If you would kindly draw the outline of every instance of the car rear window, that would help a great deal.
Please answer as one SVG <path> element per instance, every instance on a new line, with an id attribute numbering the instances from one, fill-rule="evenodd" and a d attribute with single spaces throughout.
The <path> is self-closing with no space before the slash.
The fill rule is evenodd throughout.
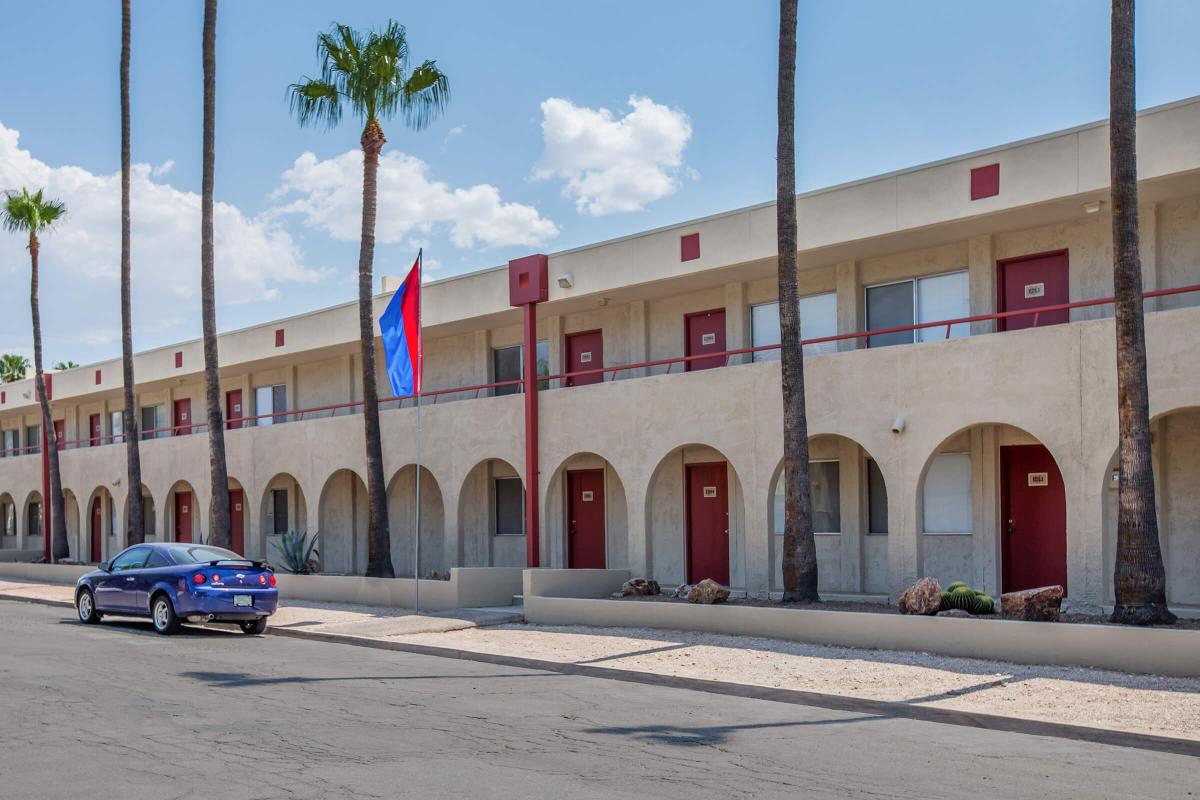
<path id="1" fill-rule="evenodd" d="M 202 563 L 226 560 L 246 561 L 243 557 L 231 551 L 211 546 L 193 545 L 182 545 L 170 548 L 170 553 L 177 564 Z"/>
<path id="2" fill-rule="evenodd" d="M 152 550 L 145 564 L 145 568 L 157 568 L 170 566 L 170 563 L 164 555 L 157 550 Z"/>

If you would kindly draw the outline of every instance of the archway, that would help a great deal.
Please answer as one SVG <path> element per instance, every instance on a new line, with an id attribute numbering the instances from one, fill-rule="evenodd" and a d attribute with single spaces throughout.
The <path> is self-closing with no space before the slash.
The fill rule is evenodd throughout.
<path id="1" fill-rule="evenodd" d="M 35 490 L 28 493 L 23 503 L 18 525 L 19 537 L 25 549 L 42 549 L 44 539 L 43 520 L 43 501 L 40 492 Z"/>
<path id="2" fill-rule="evenodd" d="M 17 507 L 11 494 L 5 492 L 0 494 L 0 548 L 7 549 L 15 549 L 18 545 L 17 516 Z"/>
<path id="3" fill-rule="evenodd" d="M 646 494 L 646 526 L 652 576 L 662 585 L 692 583 L 708 577 L 734 587 L 745 587 L 745 505 L 740 479 L 728 458 L 716 448 L 702 444 L 688 444 L 674 449 L 660 460 L 652 474 Z"/>
<path id="4" fill-rule="evenodd" d="M 849 437 L 833 434 L 821 434 L 811 438 L 809 444 L 815 543 L 817 548 L 819 590 L 825 592 L 888 594 L 888 501 L 886 482 L 878 464 L 864 448 Z M 772 590 L 783 590 L 782 561 L 784 526 L 784 495 L 783 464 L 782 459 L 776 467 L 770 483 L 770 507 L 768 515 L 773 566 L 771 584 Z"/>
<path id="5" fill-rule="evenodd" d="M 1003 423 L 979 423 L 958 431 L 945 439 L 928 457 L 919 476 L 916 513 L 923 574 L 937 578 L 943 585 L 959 579 L 992 594 L 1052 584 L 1067 586 L 1067 528 L 1065 483 L 1055 456 L 1037 437 L 1022 429 Z"/>
<path id="6" fill-rule="evenodd" d="M 595 453 L 577 453 L 564 460 L 551 474 L 543 509 L 546 540 L 543 544 L 546 564 L 553 567 L 622 569 L 628 567 L 628 511 L 624 484 L 612 464 Z"/>
<path id="7" fill-rule="evenodd" d="M 459 493 L 458 512 L 459 527 L 458 548 L 458 562 L 464 566 L 505 566 L 520 567 L 526 564 L 526 547 L 523 482 L 515 467 L 501 459 L 493 458 L 480 461 L 470 470 Z"/>
<path id="8" fill-rule="evenodd" d="M 230 516 L 231 549 L 241 555 L 246 555 L 247 551 L 246 535 L 248 518 L 246 496 L 240 481 L 229 475 L 228 480 L 228 492 Z"/>
<path id="9" fill-rule="evenodd" d="M 63 489 L 63 496 L 65 520 L 69 553 L 69 559 L 75 561 L 81 561 L 80 555 L 83 551 L 80 523 L 79 504 L 74 492 L 69 489 Z"/>
<path id="10" fill-rule="evenodd" d="M 319 505 L 319 529 L 322 571 L 338 574 L 362 574 L 366 570 L 368 556 L 367 545 L 369 507 L 366 486 L 358 474 L 349 469 L 341 469 L 329 477 L 322 490 Z"/>
<path id="11" fill-rule="evenodd" d="M 282 536 L 290 531 L 308 535 L 307 504 L 304 493 L 299 483 L 290 473 L 279 473 L 268 482 L 259 503 L 259 530 L 262 538 L 261 549 L 270 563 L 285 564 L 280 544 Z M 319 562 L 321 554 L 319 548 L 314 550 L 314 555 Z M 315 530 L 311 535 L 316 536 Z"/>
<path id="12" fill-rule="evenodd" d="M 202 533 L 204 525 L 198 497 L 192 486 L 187 481 L 177 481 L 168 492 L 164 510 L 165 514 L 163 540 L 188 543 L 201 541 L 203 537 Z"/>
<path id="13" fill-rule="evenodd" d="M 86 522 L 82 528 L 87 532 L 81 537 L 83 541 L 80 553 L 80 560 L 89 563 L 98 563 L 115 554 L 117 550 L 115 536 L 116 532 L 115 501 L 110 491 L 105 486 L 95 488 L 89 496 L 86 508 Z"/>
<path id="14" fill-rule="evenodd" d="M 143 520 L 142 541 L 147 542 L 157 541 L 156 512 L 154 500 L 147 487 L 143 484 L 141 491 L 143 506 Z M 130 499 L 128 493 L 124 503 L 123 515 L 125 530 L 132 534 L 130 522 Z"/>
<path id="15" fill-rule="evenodd" d="M 391 552 L 396 576 L 408 577 L 413 575 L 416 520 L 416 465 L 409 464 L 393 475 L 388 487 L 388 510 L 391 538 Z M 445 550 L 444 502 L 440 485 L 434 475 L 422 465 L 420 477 L 420 577 L 429 577 L 435 572 L 440 576 L 448 576 L 449 570 Z"/>

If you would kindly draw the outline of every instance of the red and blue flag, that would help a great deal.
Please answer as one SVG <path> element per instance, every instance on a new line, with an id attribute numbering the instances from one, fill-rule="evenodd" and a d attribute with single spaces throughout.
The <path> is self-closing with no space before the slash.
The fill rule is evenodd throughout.
<path id="1" fill-rule="evenodd" d="M 421 257 L 419 254 L 402 286 L 394 294 L 380 318 L 380 325 L 388 375 L 395 397 L 407 397 L 419 394 L 421 390 L 422 352 L 420 299 L 421 289 Z"/>

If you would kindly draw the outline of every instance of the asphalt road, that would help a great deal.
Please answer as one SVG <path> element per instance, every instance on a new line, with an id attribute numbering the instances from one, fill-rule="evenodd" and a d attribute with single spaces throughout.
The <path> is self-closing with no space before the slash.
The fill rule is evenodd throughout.
<path id="1" fill-rule="evenodd" d="M 295 639 L 199 629 L 171 638 L 158 637 L 146 624 L 107 621 L 97 628 L 79 625 L 68 610 L 6 601 L 0 604 L 0 800 L 55 798 L 457 798 L 725 798 L 1107 798 L 1200 796 L 1200 759 L 1145 750 L 851 713 L 692 691 Z"/>

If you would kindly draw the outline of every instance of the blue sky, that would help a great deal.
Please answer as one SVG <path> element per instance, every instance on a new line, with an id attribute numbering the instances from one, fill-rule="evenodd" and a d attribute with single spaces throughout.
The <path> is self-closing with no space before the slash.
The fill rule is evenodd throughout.
<path id="1" fill-rule="evenodd" d="M 777 5 L 772 2 L 449 3 L 319 2 L 312 0 L 225 1 L 220 8 L 218 40 L 217 200 L 227 205 L 217 221 L 221 328 L 238 327 L 353 298 L 356 214 L 357 126 L 348 120 L 333 131 L 300 129 L 287 114 L 286 84 L 315 71 L 314 36 L 335 18 L 357 27 L 379 26 L 392 16 L 407 26 L 415 58 L 434 57 L 451 78 L 452 100 L 447 113 L 422 133 L 387 125 L 391 206 L 382 200 L 376 274 L 402 272 L 417 246 L 425 245 L 433 278 L 497 264 L 538 249 L 550 252 L 771 199 L 774 193 L 774 108 Z M 1104 118 L 1107 112 L 1108 12 L 1105 2 L 802 2 L 798 68 L 798 185 L 802 192 Z M 92 361 L 119 354 L 115 184 L 119 163 L 117 72 L 120 16 L 115 3 L 62 0 L 6 7 L 5 74 L 32 69 L 34 80 L 8 80 L 0 104 L 0 187 L 45 180 L 72 210 L 67 225 L 44 245 L 48 289 L 43 298 L 48 360 Z M 134 160 L 148 165 L 135 189 L 135 345 L 143 349 L 199 335 L 194 199 L 200 173 L 200 2 L 134 2 Z M 1142 0 L 1138 14 L 1139 105 L 1144 107 L 1200 94 L 1200 4 L 1186 0 Z M 29 351 L 28 317 L 22 302 L 6 302 L 0 321 L 0 350 Z M 6 286 L 23 286 L 27 268 L 18 242 L 0 241 L 0 277 Z M 609 151 L 619 168 L 595 161 Z"/>

